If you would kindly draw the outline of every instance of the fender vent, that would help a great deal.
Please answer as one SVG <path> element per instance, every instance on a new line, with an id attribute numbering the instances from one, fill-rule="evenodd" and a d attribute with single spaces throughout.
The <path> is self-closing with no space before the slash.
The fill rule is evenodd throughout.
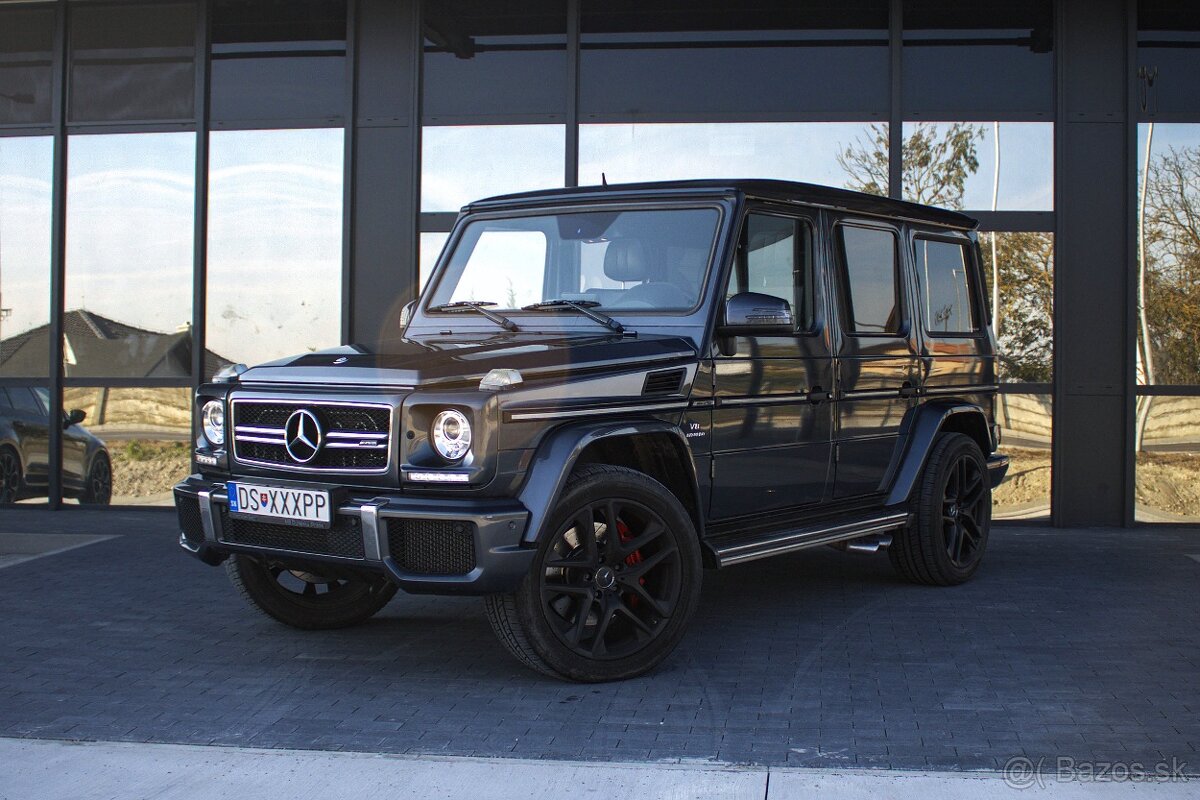
<path id="1" fill-rule="evenodd" d="M 679 393 L 686 369 L 679 368 L 648 373 L 645 380 L 642 392 L 642 396 L 653 395 L 666 395 Z"/>

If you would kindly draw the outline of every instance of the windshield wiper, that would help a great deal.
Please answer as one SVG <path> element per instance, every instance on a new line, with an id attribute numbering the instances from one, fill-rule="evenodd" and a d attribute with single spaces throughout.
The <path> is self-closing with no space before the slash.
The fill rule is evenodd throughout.
<path id="1" fill-rule="evenodd" d="M 475 311 L 490 321 L 511 332 L 519 331 L 518 326 L 508 318 L 498 313 L 488 310 L 485 306 L 494 306 L 498 304 L 491 301 L 458 301 L 430 307 L 428 310 L 434 312 L 457 313 L 468 311 Z"/>
<path id="2" fill-rule="evenodd" d="M 551 310 L 566 308 L 572 309 L 603 325 L 616 333 L 625 333 L 625 327 L 611 317 L 593 309 L 601 304 L 595 301 L 585 300 L 572 300 L 559 298 L 523 306 L 522 310 L 530 311 Z"/>

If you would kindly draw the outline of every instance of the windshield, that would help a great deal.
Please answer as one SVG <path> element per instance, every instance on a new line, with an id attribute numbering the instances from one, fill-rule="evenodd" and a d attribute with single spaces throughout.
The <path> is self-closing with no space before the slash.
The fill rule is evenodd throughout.
<path id="1" fill-rule="evenodd" d="M 719 219 L 717 208 L 680 208 L 665 210 L 615 210 L 475 220 L 467 225 L 441 273 L 426 308 L 466 302 L 485 303 L 492 309 L 513 310 L 549 301 L 571 301 L 614 313 L 629 311 L 686 312 L 700 301 Z"/>

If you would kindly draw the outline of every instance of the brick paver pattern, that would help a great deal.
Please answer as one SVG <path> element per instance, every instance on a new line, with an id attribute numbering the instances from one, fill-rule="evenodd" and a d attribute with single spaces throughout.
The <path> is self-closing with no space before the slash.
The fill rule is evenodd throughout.
<path id="1" fill-rule="evenodd" d="M 992 769 L 1019 754 L 1052 766 L 1057 757 L 1152 764 L 1175 759 L 1200 772 L 1200 561 L 1200 532 L 1194 529 L 1062 530 L 1032 526 L 995 528 L 984 566 L 971 584 L 949 589 L 912 586 L 895 577 L 885 556 L 851 555 L 825 548 L 705 574 L 702 604 L 677 652 L 651 676 L 614 685 L 571 685 L 532 674 L 507 656 L 490 632 L 479 599 L 399 595 L 379 616 L 359 627 L 337 632 L 302 632 L 278 625 L 242 604 L 223 574 L 186 556 L 177 546 L 173 515 L 165 512 L 0 511 L 0 531 L 118 533 L 119 538 L 0 570 L 0 736 L 162 742 L 434 754 L 604 760 L 705 760 L 772 765 Z"/>

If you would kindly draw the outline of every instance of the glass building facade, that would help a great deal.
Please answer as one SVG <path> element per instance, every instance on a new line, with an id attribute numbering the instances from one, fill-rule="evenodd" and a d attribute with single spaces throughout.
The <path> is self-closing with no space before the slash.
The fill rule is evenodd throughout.
<path id="1" fill-rule="evenodd" d="M 996 496 L 996 516 L 1111 525 L 1200 519 L 1200 315 L 1199 232 L 1187 212 L 1200 192 L 1200 103 L 1191 78 L 1200 71 L 1200 17 L 1188 4 L 1147 0 L 1027 0 L 971 4 L 926 0 L 712 2 L 536 0 L 518 4 L 472 0 L 46 0 L 0 3 L 0 387 L 36 388 L 52 406 L 86 411 L 84 426 L 107 441 L 113 459 L 114 503 L 165 504 L 173 477 L 188 470 L 189 390 L 222 366 L 388 335 L 402 306 L 424 284 L 461 205 L 486 195 L 548 187 L 680 178 L 773 177 L 840 186 L 961 209 L 977 217 L 1000 353 L 998 420 L 1014 467 Z M 67 437 L 55 433 L 49 447 L 50 505 L 61 502 Z"/>

